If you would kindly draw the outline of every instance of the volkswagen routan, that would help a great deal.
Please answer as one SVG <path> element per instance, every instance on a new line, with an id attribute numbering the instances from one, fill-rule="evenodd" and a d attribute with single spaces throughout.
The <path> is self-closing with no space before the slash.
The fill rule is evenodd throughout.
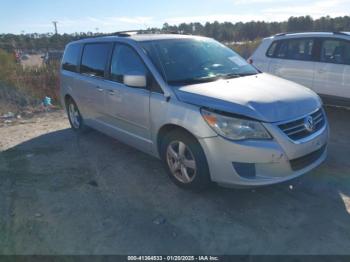
<path id="1" fill-rule="evenodd" d="M 196 190 L 205 188 L 214 182 L 225 186 L 242 187 L 260 186 L 282 182 L 299 176 L 317 167 L 325 160 L 327 153 L 328 123 L 320 98 L 311 90 L 298 84 L 261 72 L 248 63 L 235 52 L 213 39 L 196 36 L 169 34 L 129 34 L 124 33 L 115 36 L 94 38 L 76 41 L 66 45 L 61 70 L 61 96 L 63 105 L 66 109 L 71 126 L 75 131 L 80 132 L 89 127 L 95 129 L 162 160 L 171 180 L 180 187 Z"/>

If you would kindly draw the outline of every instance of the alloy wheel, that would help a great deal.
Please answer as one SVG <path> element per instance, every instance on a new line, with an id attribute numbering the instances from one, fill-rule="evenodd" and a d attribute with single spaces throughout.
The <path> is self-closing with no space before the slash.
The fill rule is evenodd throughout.
<path id="1" fill-rule="evenodd" d="M 81 122 L 80 124 L 81 119 L 79 111 L 75 104 L 71 102 L 68 107 L 69 117 L 71 121 L 73 127 L 77 129 L 79 129 Z"/>
<path id="2" fill-rule="evenodd" d="M 166 158 L 168 166 L 173 176 L 179 181 L 186 184 L 190 183 L 194 180 L 196 176 L 197 168 L 196 162 L 192 152 L 188 146 L 184 142 L 180 141 L 172 141 L 168 146 L 166 152 Z"/>

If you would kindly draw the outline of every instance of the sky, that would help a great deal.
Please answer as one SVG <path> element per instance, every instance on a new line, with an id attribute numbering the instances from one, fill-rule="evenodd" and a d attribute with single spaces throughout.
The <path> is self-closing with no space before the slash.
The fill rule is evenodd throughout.
<path id="1" fill-rule="evenodd" d="M 246 1 L 241 0 L 125 0 L 15 0 L 1 0 L 0 17 L 0 33 L 45 33 L 54 31 L 52 21 L 58 21 L 58 33 L 91 32 L 103 32 L 107 33 L 125 30 L 145 29 L 149 27 L 160 27 L 166 22 L 171 25 L 183 23 L 198 22 L 203 23 L 217 21 L 222 22 L 270 21 L 282 21 L 287 19 L 291 16 L 309 15 L 315 18 L 328 15 L 332 17 L 350 15 L 350 0 L 250 0 Z"/>

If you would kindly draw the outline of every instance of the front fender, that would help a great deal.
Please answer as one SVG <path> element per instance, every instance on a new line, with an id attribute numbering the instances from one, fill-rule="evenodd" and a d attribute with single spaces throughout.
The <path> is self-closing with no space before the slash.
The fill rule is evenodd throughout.
<path id="1" fill-rule="evenodd" d="M 218 136 L 209 126 L 205 121 L 202 116 L 200 112 L 200 107 L 178 101 L 174 95 L 168 102 L 162 94 L 156 94 L 152 93 L 150 101 L 150 115 L 151 129 L 153 144 L 155 145 L 154 150 L 155 154 L 157 154 L 157 144 L 159 132 L 162 128 L 167 125 L 171 125 L 178 126 L 186 130 L 198 139 L 211 137 Z"/>

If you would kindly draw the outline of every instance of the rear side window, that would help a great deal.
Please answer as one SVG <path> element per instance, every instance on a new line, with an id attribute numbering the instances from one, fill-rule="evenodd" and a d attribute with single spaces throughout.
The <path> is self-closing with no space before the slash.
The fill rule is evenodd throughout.
<path id="1" fill-rule="evenodd" d="M 350 65 L 350 42 L 334 39 L 328 39 L 330 40 L 325 40 L 322 42 L 321 53 L 321 62 L 333 63 L 340 64 L 346 64 Z"/>
<path id="2" fill-rule="evenodd" d="M 274 58 L 288 59 L 295 60 L 312 61 L 313 59 L 313 55 L 314 39 L 292 39 L 288 40 L 278 41 L 278 43 L 274 50 L 269 50 L 274 47 L 272 43 L 272 45 L 268 51 L 271 51 L 271 56 L 276 57 Z M 269 54 L 268 52 L 267 55 Z"/>
<path id="3" fill-rule="evenodd" d="M 79 44 L 71 44 L 66 48 L 62 62 L 62 69 L 69 71 L 76 72 L 78 71 L 79 58 L 81 49 L 81 45 Z"/>
<path id="4" fill-rule="evenodd" d="M 122 83 L 124 75 L 134 75 L 132 74 L 139 75 L 137 74 L 145 75 L 147 74 L 147 70 L 141 59 L 138 55 L 135 50 L 128 46 L 120 44 L 116 44 L 113 53 L 111 65 L 111 80 Z"/>
<path id="5" fill-rule="evenodd" d="M 86 44 L 83 51 L 81 66 L 81 73 L 89 74 L 90 75 L 99 77 L 103 77 L 106 65 L 109 59 L 110 50 L 111 48 L 111 44 L 109 43 L 97 43 L 95 44 Z"/>
<path id="6" fill-rule="evenodd" d="M 269 48 L 266 54 L 268 57 L 273 57 L 277 46 L 278 42 L 273 42 Z"/>

